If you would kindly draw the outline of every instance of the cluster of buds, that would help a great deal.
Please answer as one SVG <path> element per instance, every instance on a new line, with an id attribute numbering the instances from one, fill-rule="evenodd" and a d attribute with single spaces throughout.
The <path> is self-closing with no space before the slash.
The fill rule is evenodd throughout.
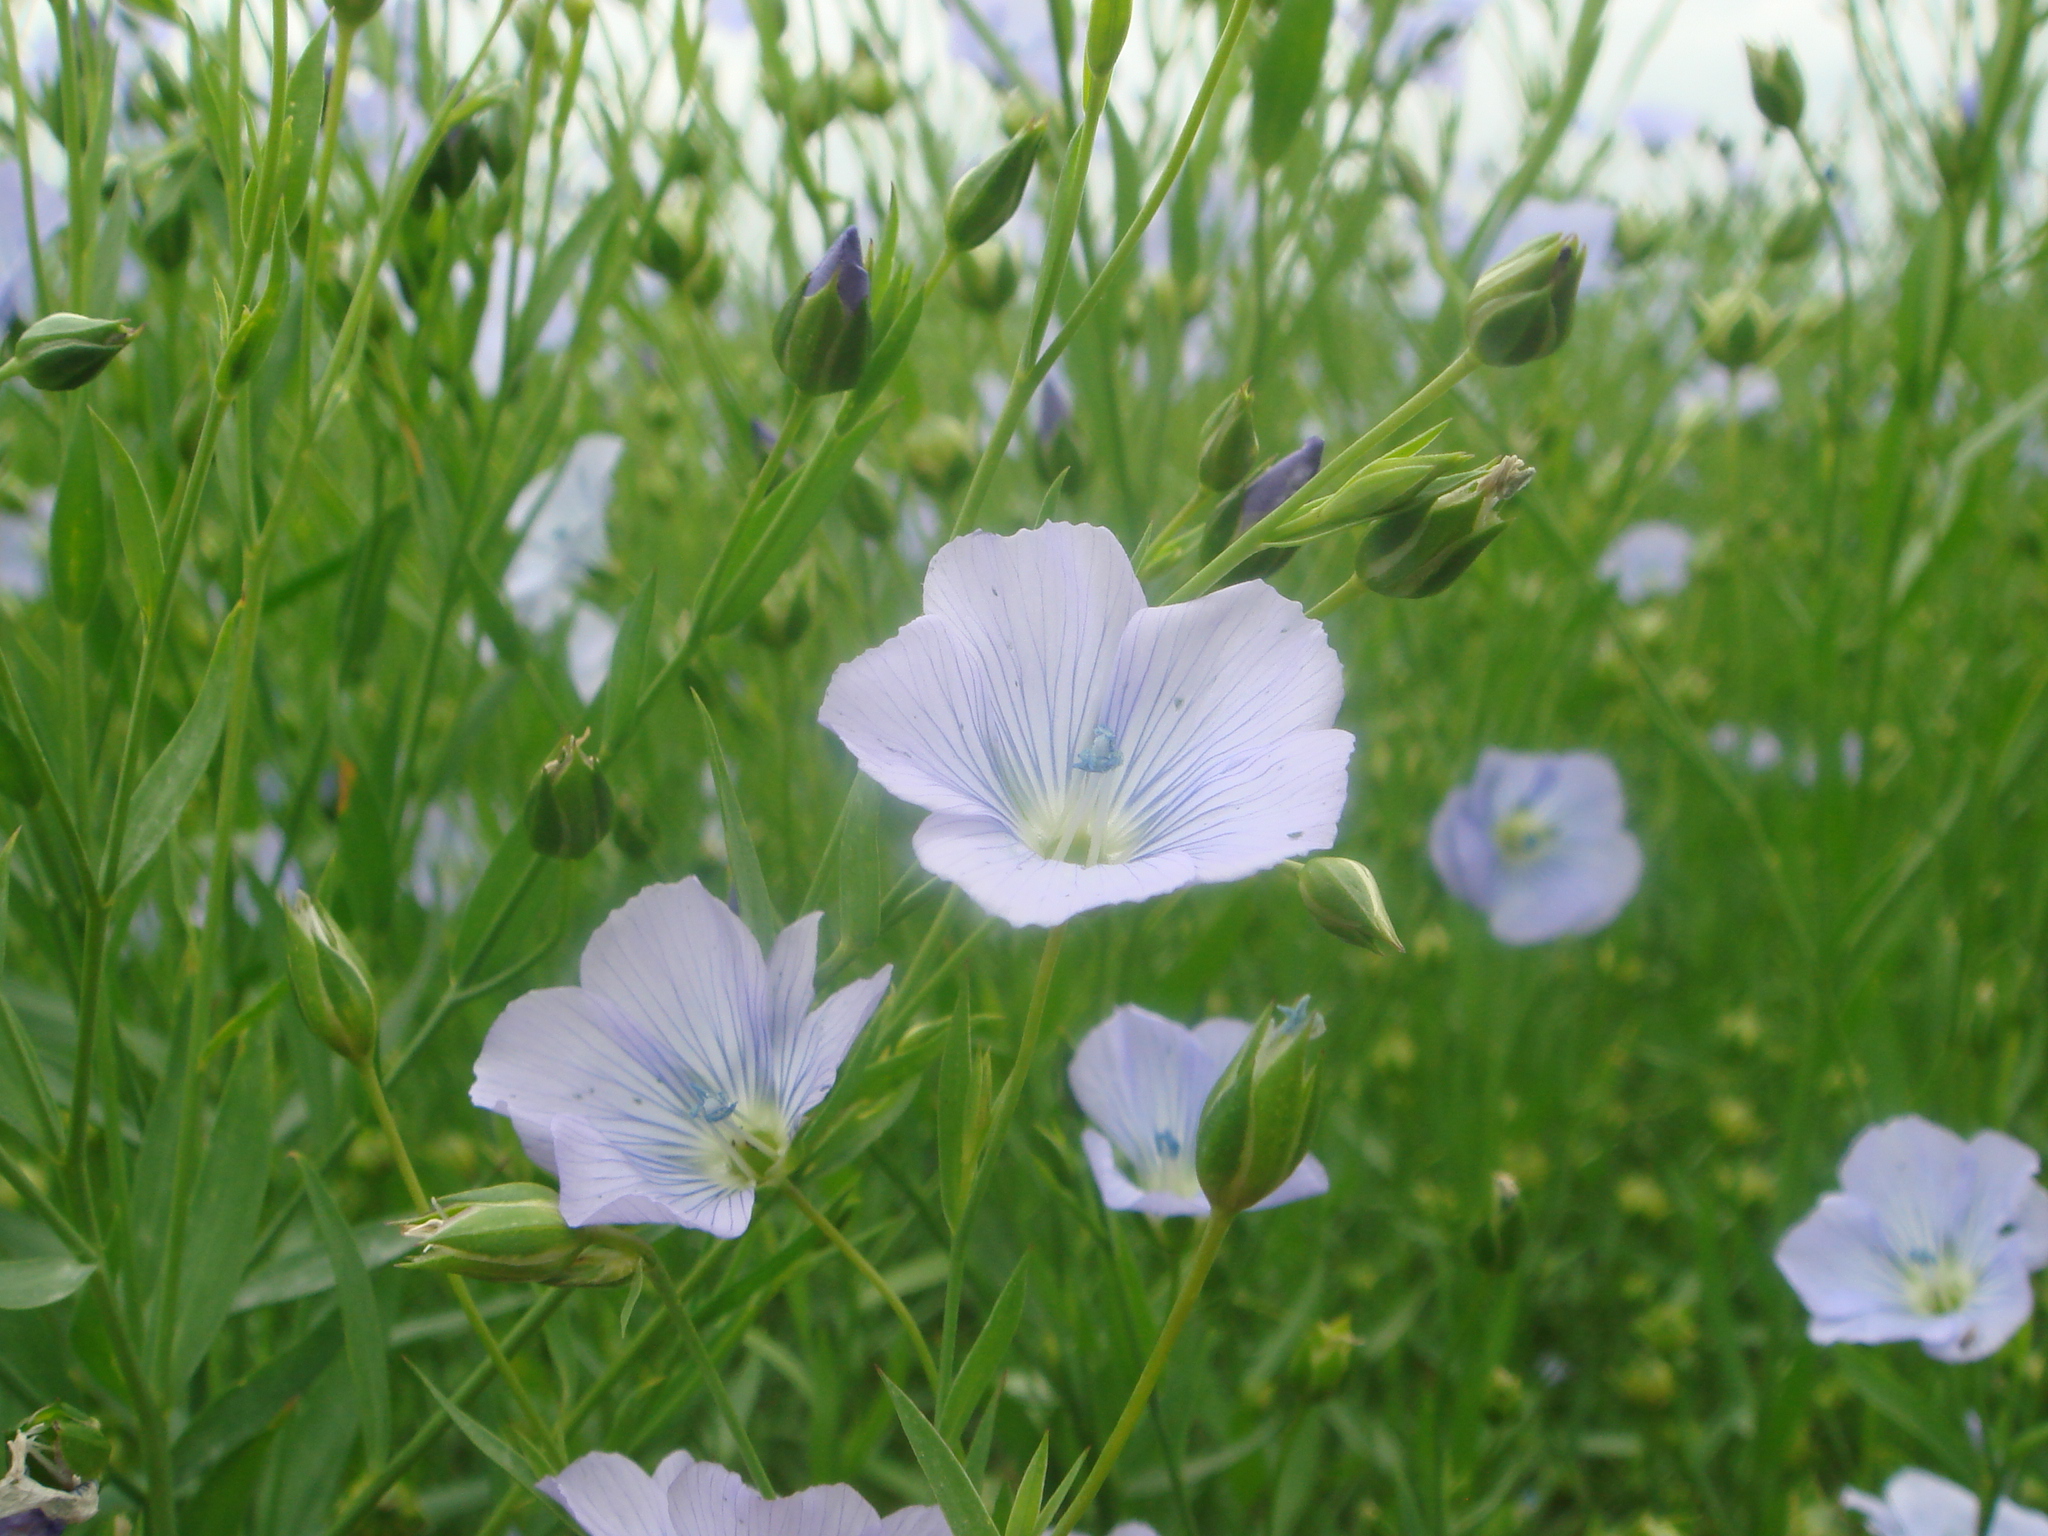
<path id="1" fill-rule="evenodd" d="M 1457 477 L 1448 489 L 1429 488 L 1427 502 L 1410 504 L 1379 519 L 1361 543 L 1355 571 L 1363 586 L 1383 596 L 1420 599 L 1438 594 L 1459 578 L 1508 525 L 1498 508 L 1530 483 L 1535 471 L 1518 458 L 1506 455 L 1478 471 Z"/>
<path id="2" fill-rule="evenodd" d="M 25 328 L 15 345 L 13 356 L 0 369 L 0 379 L 20 376 L 36 388 L 50 393 L 76 390 L 93 381 L 139 333 L 140 328 L 124 320 L 100 319 L 68 313 L 55 313 Z"/>
<path id="3" fill-rule="evenodd" d="M 575 860 L 585 857 L 601 843 L 610 830 L 614 806 L 610 787 L 596 760 L 585 751 L 588 732 L 576 737 L 565 737 L 553 755 L 542 766 L 529 791 L 522 818 L 533 850 L 547 857 Z"/>
<path id="4" fill-rule="evenodd" d="M 98 1512 L 98 1480 L 109 1461 L 109 1444 L 98 1422 L 60 1404 L 40 1410 L 20 1427 L 8 1444 L 8 1470 L 0 1479 L 0 1531 L 55 1532 L 94 1518 Z M 30 1476 L 31 1458 L 39 1475 Z"/>
<path id="5" fill-rule="evenodd" d="M 1323 1021 L 1305 996 L 1290 1007 L 1267 1009 L 1208 1095 L 1200 1118 L 1196 1162 L 1201 1187 L 1216 1212 L 1232 1215 L 1255 1206 L 1280 1186 L 1303 1160 L 1318 1108 Z"/>
<path id="6" fill-rule="evenodd" d="M 601 1287 L 626 1283 L 639 1272 L 644 1250 L 637 1240 L 616 1228 L 601 1226 L 570 1228 L 562 1217 L 556 1192 L 538 1184 L 516 1183 L 458 1193 L 434 1200 L 434 1211 L 400 1224 L 402 1235 L 420 1245 L 419 1251 L 401 1262 L 404 1266 L 490 1281 L 524 1281 L 558 1287 Z"/>

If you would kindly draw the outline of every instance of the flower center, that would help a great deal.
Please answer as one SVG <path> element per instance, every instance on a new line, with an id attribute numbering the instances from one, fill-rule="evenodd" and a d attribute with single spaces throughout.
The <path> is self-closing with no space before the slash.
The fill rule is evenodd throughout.
<path id="1" fill-rule="evenodd" d="M 1556 838 L 1557 830 L 1554 824 L 1531 809 L 1523 807 L 1512 812 L 1496 823 L 1493 833 L 1497 848 L 1504 861 L 1511 865 L 1522 865 L 1531 862 L 1542 855 Z"/>
<path id="2" fill-rule="evenodd" d="M 1027 845 L 1045 859 L 1087 866 L 1126 862 L 1137 852 L 1137 837 L 1116 792 L 1124 757 L 1115 731 L 1099 724 L 1072 757 L 1070 774 L 1046 801 L 1022 819 L 1020 834 Z"/>
<path id="3" fill-rule="evenodd" d="M 1976 1287 L 1977 1275 L 1951 1251 L 1944 1249 L 1938 1256 L 1917 1248 L 1907 1255 L 1904 1267 L 1904 1291 L 1909 1306 L 1921 1315 L 1940 1316 L 1956 1312 L 1969 1301 Z"/>

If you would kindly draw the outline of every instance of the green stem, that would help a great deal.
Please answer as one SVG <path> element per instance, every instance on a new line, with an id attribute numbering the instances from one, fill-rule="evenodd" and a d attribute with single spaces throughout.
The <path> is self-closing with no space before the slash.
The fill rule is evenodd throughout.
<path id="1" fill-rule="evenodd" d="M 1117 1421 L 1087 1477 L 1054 1530 L 1053 1536 L 1069 1536 L 1078 1520 L 1084 1515 L 1120 1456 L 1145 1409 L 1172 1352 L 1191 1315 L 1235 1214 L 1215 1211 L 1204 1222 L 1202 1234 L 1170 1313 Z"/>
<path id="2" fill-rule="evenodd" d="M 764 1497 L 773 1497 L 773 1488 L 743 1421 L 704 1342 L 666 1269 L 651 1248 L 643 1248 L 646 1270 L 662 1303 L 676 1323 L 687 1347 L 721 1415 L 736 1441 L 755 1487 Z"/>
<path id="3" fill-rule="evenodd" d="M 814 1205 L 791 1180 L 784 1178 L 780 1187 L 801 1212 L 871 1285 L 895 1314 L 912 1344 L 935 1395 L 943 1389 L 937 1365 L 919 1327 L 896 1291 L 875 1267 L 827 1216 Z"/>

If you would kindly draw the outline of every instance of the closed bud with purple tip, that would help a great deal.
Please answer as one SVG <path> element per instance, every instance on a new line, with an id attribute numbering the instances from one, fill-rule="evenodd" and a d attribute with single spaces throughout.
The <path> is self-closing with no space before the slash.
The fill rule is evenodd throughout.
<path id="1" fill-rule="evenodd" d="M 780 368 L 801 393 L 819 395 L 848 391 L 859 381 L 871 347 L 870 276 L 862 261 L 858 228 L 849 228 L 836 240 L 780 313 L 772 334 L 772 350 Z"/>
<path id="2" fill-rule="evenodd" d="M 1586 262 L 1586 246 L 1576 235 L 1549 234 L 1528 242 L 1483 273 L 1473 288 L 1467 305 L 1466 330 L 1468 346 L 1483 364 L 1513 368 L 1548 356 L 1564 343 L 1571 331 L 1578 289 Z"/>
<path id="3" fill-rule="evenodd" d="M 1245 485 L 1240 493 L 1224 500 L 1209 528 L 1201 554 L 1204 564 L 1220 555 L 1232 541 L 1261 522 L 1311 480 L 1321 468 L 1325 444 L 1320 436 L 1309 436 L 1296 450 L 1274 462 Z M 1225 585 L 1265 576 L 1285 564 L 1292 555 L 1292 548 L 1261 549 L 1238 564 L 1223 580 Z"/>

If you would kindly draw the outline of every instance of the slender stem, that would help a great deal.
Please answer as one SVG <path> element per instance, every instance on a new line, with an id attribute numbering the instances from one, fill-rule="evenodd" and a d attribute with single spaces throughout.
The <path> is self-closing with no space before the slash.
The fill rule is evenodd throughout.
<path id="1" fill-rule="evenodd" d="M 780 1187 L 802 1213 L 872 1286 L 898 1318 L 911 1342 L 935 1394 L 942 1389 L 937 1365 L 919 1327 L 896 1291 L 874 1266 L 827 1216 L 814 1205 L 791 1180 L 784 1179 Z"/>
<path id="2" fill-rule="evenodd" d="M 35 188 L 26 104 L 27 99 L 12 13 L 12 0 L 0 0 L 0 26 L 4 26 L 4 37 L 15 112 L 14 134 L 22 188 L 24 228 L 36 292 L 36 314 L 41 315 L 50 309 L 51 293 L 46 272 L 34 195 Z"/>
<path id="3" fill-rule="evenodd" d="M 1117 1421 L 1087 1477 L 1054 1530 L 1053 1536 L 1069 1536 L 1078 1520 L 1084 1515 L 1120 1456 L 1147 1405 L 1173 1349 L 1191 1314 L 1235 1214 L 1215 1211 L 1204 1222 L 1201 1238 L 1167 1319 Z"/>
<path id="4" fill-rule="evenodd" d="M 686 1345 L 728 1428 L 733 1434 L 757 1491 L 767 1497 L 773 1497 L 772 1485 L 748 1434 L 743 1420 L 725 1387 L 722 1378 L 671 1277 L 651 1248 L 644 1250 L 646 1270 L 660 1299 L 676 1322 Z"/>

